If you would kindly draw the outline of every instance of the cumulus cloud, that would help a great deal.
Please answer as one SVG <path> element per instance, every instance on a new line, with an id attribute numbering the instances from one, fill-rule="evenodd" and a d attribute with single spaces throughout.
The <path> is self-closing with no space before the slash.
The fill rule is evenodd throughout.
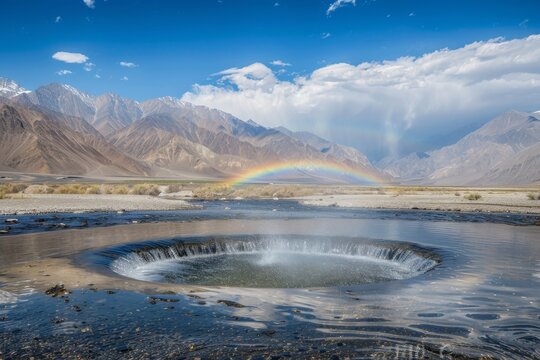
<path id="1" fill-rule="evenodd" d="M 88 7 L 92 9 L 96 8 L 95 7 L 95 0 L 83 0 L 84 4 Z"/>
<path id="2" fill-rule="evenodd" d="M 130 68 L 134 68 L 138 66 L 135 63 L 131 62 L 121 61 L 119 64 L 124 67 Z"/>
<path id="3" fill-rule="evenodd" d="M 326 12 L 327 15 L 329 15 L 333 12 L 342 7 L 350 4 L 354 6 L 356 5 L 356 0 L 337 0 L 330 4 L 330 5 Z"/>
<path id="4" fill-rule="evenodd" d="M 59 70 L 61 71 L 57 71 L 56 74 L 62 76 L 72 74 L 72 71 L 68 70 Z"/>
<path id="5" fill-rule="evenodd" d="M 60 51 L 62 52 L 57 52 L 52 55 L 52 58 L 56 60 L 68 63 L 85 63 L 89 59 L 86 55 L 79 53 L 75 53 Z"/>
<path id="6" fill-rule="evenodd" d="M 124 77 L 120 78 L 120 80 L 124 81 L 128 81 L 130 79 L 126 76 L 122 76 Z"/>
<path id="7" fill-rule="evenodd" d="M 417 57 L 406 57 L 380 62 L 367 62 L 356 65 L 341 63 L 321 67 L 308 75 L 289 80 L 280 80 L 270 68 L 261 63 L 255 63 L 248 66 L 228 69 L 216 74 L 218 83 L 206 85 L 194 84 L 193 90 L 184 94 L 183 100 L 224 110 L 244 119 L 252 119 L 267 126 L 287 126 L 293 129 L 310 129 L 319 134 L 358 148 L 374 157 L 408 151 L 419 151 L 437 145 L 429 142 L 442 134 L 448 134 L 481 122 L 509 109 L 536 110 L 540 105 L 540 35 L 533 35 L 526 38 L 507 41 L 500 38 L 472 43 L 457 49 L 443 49 Z"/>
<path id="8" fill-rule="evenodd" d="M 275 60 L 270 63 L 271 65 L 284 67 L 291 66 L 291 64 L 289 63 L 287 63 L 281 60 Z"/>
<path id="9" fill-rule="evenodd" d="M 322 39 L 326 39 L 330 37 L 331 35 L 330 33 L 326 32 L 324 33 L 323 33 L 321 37 Z"/>
<path id="10" fill-rule="evenodd" d="M 61 16 L 57 16 L 55 19 L 55 23 L 59 23 L 62 19 Z"/>

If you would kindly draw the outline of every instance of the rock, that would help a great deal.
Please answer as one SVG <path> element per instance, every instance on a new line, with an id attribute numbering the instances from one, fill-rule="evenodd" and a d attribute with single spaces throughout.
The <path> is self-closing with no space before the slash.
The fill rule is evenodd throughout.
<path id="1" fill-rule="evenodd" d="M 81 307 L 77 305 L 73 305 L 72 308 L 73 310 L 77 312 L 81 312 L 82 311 Z"/>
<path id="2" fill-rule="evenodd" d="M 240 308 L 244 308 L 245 306 L 239 303 L 233 301 L 227 300 L 218 300 L 217 303 L 220 303 L 230 307 Z"/>
<path id="3" fill-rule="evenodd" d="M 9 219 L 5 219 L 5 223 L 12 224 L 16 224 L 18 223 L 18 219 L 14 218 L 7 218 Z"/>
<path id="4" fill-rule="evenodd" d="M 149 296 L 149 302 L 153 304 L 154 304 L 158 301 L 163 302 L 169 302 L 167 303 L 175 302 L 179 302 L 179 299 L 172 298 L 168 298 L 151 296 L 150 298 Z"/>
<path id="5" fill-rule="evenodd" d="M 65 288 L 63 284 L 58 284 L 53 287 L 52 287 L 45 291 L 46 294 L 49 295 L 53 297 L 61 296 L 65 295 L 70 294 L 70 291 Z"/>
<path id="6" fill-rule="evenodd" d="M 224 210 L 231 210 L 231 208 L 229 207 L 225 207 Z"/>
<path id="7" fill-rule="evenodd" d="M 9 230 L 8 230 L 2 229 L 4 230 L 0 230 L 0 234 L 9 234 Z"/>
<path id="8" fill-rule="evenodd" d="M 262 335 L 269 336 L 269 337 L 275 335 L 276 331 L 272 329 L 267 329 L 269 330 L 265 330 L 260 333 L 264 334 Z"/>

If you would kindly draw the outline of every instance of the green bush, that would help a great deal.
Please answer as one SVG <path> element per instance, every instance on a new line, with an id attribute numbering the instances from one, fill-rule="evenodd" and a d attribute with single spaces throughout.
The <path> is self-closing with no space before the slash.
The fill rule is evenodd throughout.
<path id="1" fill-rule="evenodd" d="M 482 196 L 480 194 L 476 193 L 472 193 L 468 195 L 465 198 L 472 201 L 478 200 L 482 198 Z"/>

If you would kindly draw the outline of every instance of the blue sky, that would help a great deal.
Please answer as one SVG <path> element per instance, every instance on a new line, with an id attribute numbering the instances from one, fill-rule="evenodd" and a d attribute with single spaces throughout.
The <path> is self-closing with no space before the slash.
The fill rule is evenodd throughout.
<path id="1" fill-rule="evenodd" d="M 122 0 L 1 0 L 2 23 L 0 57 L 0 76 L 12 78 L 28 89 L 52 82 L 67 83 L 94 95 L 110 91 L 138 100 L 170 95 L 198 104 L 219 108 L 246 120 L 252 119 L 266 126 L 286 126 L 294 130 L 309 130 L 335 141 L 356 147 L 374 159 L 427 150 L 450 143 L 494 116 L 510 109 L 529 111 L 540 110 L 540 35 L 540 0 L 523 1 L 311 0 L 212 0 L 178 1 Z"/>
<path id="2" fill-rule="evenodd" d="M 326 64 L 342 62 L 357 64 L 365 61 L 388 60 L 407 55 L 416 56 L 445 47 L 455 48 L 474 41 L 497 37 L 516 38 L 540 32 L 540 1 L 534 1 L 357 1 L 356 6 L 346 5 L 326 16 L 331 0 L 294 1 L 290 0 L 255 1 L 217 0 L 179 1 L 95 0 L 93 9 L 78 0 L 31 1 L 27 0 L 3 0 L 1 6 L 3 15 L 2 44 L 0 51 L 0 75 L 15 79 L 30 89 L 49 82 L 66 82 L 94 94 L 111 91 L 140 100 L 165 95 L 179 96 L 196 83 L 206 83 L 213 80 L 210 75 L 228 68 L 244 66 L 256 62 L 268 63 L 277 59 L 292 64 L 281 77 L 306 74 Z M 52 54 L 58 51 L 82 53 L 96 66 L 88 73 L 80 64 L 66 64 L 52 59 Z M 118 65 L 122 61 L 135 63 L 138 67 L 126 68 Z M 72 74 L 61 76 L 55 74 L 61 70 L 70 70 Z"/>

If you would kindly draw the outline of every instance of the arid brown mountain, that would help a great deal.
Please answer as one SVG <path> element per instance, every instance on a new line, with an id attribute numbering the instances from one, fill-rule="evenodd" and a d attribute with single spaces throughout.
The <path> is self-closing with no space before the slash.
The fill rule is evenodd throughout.
<path id="1" fill-rule="evenodd" d="M 10 92 L 10 100 L 21 109 L 40 113 L 53 121 L 54 125 L 68 128 L 76 134 L 85 136 L 86 143 L 103 148 L 106 144 L 111 151 L 108 156 L 110 163 L 115 165 L 120 156 L 126 157 L 141 167 L 133 172 L 140 175 L 169 176 L 192 174 L 200 176 L 225 177 L 235 175 L 248 168 L 262 164 L 284 161 L 325 161 L 341 163 L 360 170 L 368 169 L 372 172 L 377 173 L 365 156 L 355 150 L 332 143 L 308 133 L 295 134 L 285 129 L 269 129 L 250 121 L 246 122 L 222 111 L 192 104 L 170 97 L 149 100 L 141 103 L 112 94 L 106 94 L 95 97 L 64 84 L 51 84 L 39 88 L 32 92 Z M 68 171 L 70 166 L 41 166 L 35 166 L 42 172 Z M 308 174 L 299 171 L 298 177 L 318 179 L 317 171 Z M 79 160 L 76 173 L 90 172 L 97 167 L 91 166 L 84 170 Z M 28 169 L 30 164 L 20 165 L 20 160 L 16 168 Z M 46 142 L 53 139 L 38 139 Z M 341 181 L 337 175 L 333 180 Z M 38 158 L 45 157 L 40 152 Z"/>
<path id="2" fill-rule="evenodd" d="M 540 113 L 526 113 L 514 111 L 510 111 L 490 121 L 477 130 L 469 134 L 454 144 L 440 149 L 421 154 L 413 154 L 399 160 L 381 164 L 386 171 L 401 181 L 417 183 L 443 185 L 515 185 L 540 183 Z"/>
<path id="3" fill-rule="evenodd" d="M 36 108 L 23 107 L 8 101 L 0 101 L 0 155 L 0 166 L 4 169 L 26 172 L 100 176 L 105 175 L 148 175 L 149 167 L 123 154 L 110 144 L 87 123 L 83 120 L 47 111 L 40 111 Z"/>

